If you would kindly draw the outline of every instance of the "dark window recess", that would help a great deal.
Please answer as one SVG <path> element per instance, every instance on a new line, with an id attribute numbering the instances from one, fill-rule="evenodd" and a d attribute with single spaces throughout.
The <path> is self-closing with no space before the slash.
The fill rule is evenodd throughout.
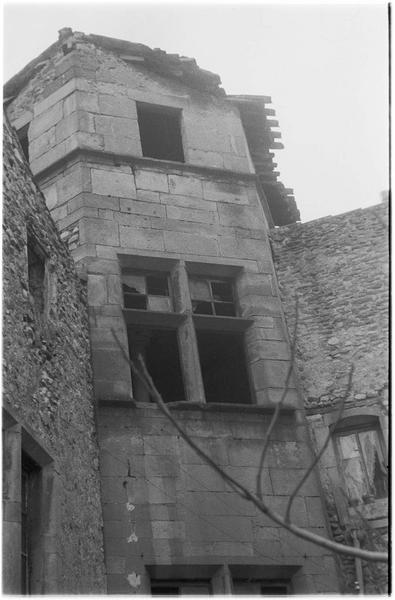
<path id="1" fill-rule="evenodd" d="M 184 157 L 180 123 L 181 111 L 165 107 L 142 104 L 137 104 L 138 119 L 140 134 L 143 156 L 160 159 L 180 162 L 184 162 Z"/>
<path id="2" fill-rule="evenodd" d="M 30 123 L 29 123 L 17 131 L 17 135 L 22 148 L 23 153 L 27 161 L 29 162 L 29 150 L 28 131 L 29 127 Z"/>
<path id="3" fill-rule="evenodd" d="M 129 271 L 122 274 L 122 285 L 124 301 L 124 308 L 148 310 L 153 310 L 163 312 L 172 312 L 172 304 L 170 294 L 168 276 L 166 273 L 146 273 L 139 271 Z"/>
<path id="4" fill-rule="evenodd" d="M 151 596 L 162 596 L 193 595 L 211 595 L 211 586 L 209 581 L 203 580 L 181 580 L 177 581 L 173 580 L 165 580 L 161 581 L 151 581 Z"/>
<path id="5" fill-rule="evenodd" d="M 146 278 L 147 293 L 150 295 L 169 296 L 168 279 L 167 274 L 159 274 L 155 275 L 147 275 Z"/>
<path id="6" fill-rule="evenodd" d="M 140 353 L 144 358 L 147 369 L 163 399 L 166 402 L 185 401 L 183 381 L 178 347 L 177 332 L 174 330 L 158 329 L 158 330 L 146 328 L 145 329 L 129 328 L 128 331 L 130 355 L 135 360 Z M 148 401 L 149 399 L 138 381 L 134 378 L 135 383 L 134 396 L 137 401 Z"/>
<path id="7" fill-rule="evenodd" d="M 23 453 L 22 458 L 21 499 L 21 592 L 23 595 L 32 593 L 32 558 L 34 549 L 35 531 L 37 527 L 38 512 L 37 501 L 38 492 L 37 487 L 38 481 L 39 467 L 27 456 Z"/>
<path id="8" fill-rule="evenodd" d="M 45 260 L 35 249 L 32 242 L 28 240 L 27 250 L 28 260 L 28 282 L 29 292 L 34 304 L 35 311 L 38 315 L 42 315 L 44 310 L 44 292 L 45 270 Z"/>
<path id="9" fill-rule="evenodd" d="M 236 316 L 236 311 L 233 292 L 233 284 L 229 281 L 222 281 L 199 278 L 190 277 L 189 283 L 192 301 L 192 309 L 195 314 L 225 316 Z"/>
<path id="10" fill-rule="evenodd" d="M 251 397 L 244 351 L 243 335 L 239 334 L 223 332 L 209 332 L 198 330 L 197 337 L 199 354 L 204 387 L 207 402 L 238 403 L 251 403 Z"/>

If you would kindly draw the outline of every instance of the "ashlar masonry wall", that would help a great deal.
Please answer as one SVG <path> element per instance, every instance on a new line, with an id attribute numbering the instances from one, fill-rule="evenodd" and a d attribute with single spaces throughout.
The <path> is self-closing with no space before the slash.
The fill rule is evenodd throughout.
<path id="1" fill-rule="evenodd" d="M 34 182 L 15 135 L 5 119 L 4 127 L 3 282 L 3 433 L 4 437 L 3 456 L 3 590 L 8 593 L 21 593 L 21 513 L 21 476 L 22 452 L 35 462 L 35 474 L 40 467 L 32 502 L 39 503 L 34 509 L 34 521 L 27 525 L 33 549 L 28 550 L 30 569 L 30 592 L 44 594 L 102 593 L 106 591 L 99 475 L 99 456 L 94 417 L 86 293 L 86 286 L 77 278 L 73 261 L 66 246 L 60 239 L 40 191 Z M 42 289 L 44 300 L 41 315 L 36 309 L 28 274 L 28 239 L 45 260 L 45 274 Z M 33 516 L 28 512 L 28 524 Z"/>

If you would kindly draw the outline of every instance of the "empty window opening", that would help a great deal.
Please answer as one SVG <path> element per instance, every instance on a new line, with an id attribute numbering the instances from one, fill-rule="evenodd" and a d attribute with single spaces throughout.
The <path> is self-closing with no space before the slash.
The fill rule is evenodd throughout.
<path id="1" fill-rule="evenodd" d="M 137 108 L 138 120 L 143 156 L 160 159 L 180 162 L 184 162 L 184 157 L 180 123 L 181 111 L 177 109 L 140 103 L 138 103 Z"/>
<path id="2" fill-rule="evenodd" d="M 28 284 L 30 296 L 33 302 L 35 311 L 40 317 L 43 314 L 44 310 L 44 292 L 45 270 L 45 260 L 36 248 L 33 241 L 28 239 L 27 251 L 28 265 Z"/>
<path id="3" fill-rule="evenodd" d="M 122 275 L 122 283 L 124 303 L 124 307 L 128 309 L 133 309 L 150 310 L 162 312 L 172 312 L 172 304 L 170 294 L 169 279 L 167 273 L 147 273 L 136 271 L 125 271 Z"/>
<path id="4" fill-rule="evenodd" d="M 341 432 L 336 435 L 341 468 L 343 474 L 350 503 L 366 503 L 375 499 L 386 498 L 388 494 L 387 468 L 385 462 L 379 429 L 366 427 L 365 429 Z"/>
<path id="5" fill-rule="evenodd" d="M 192 309 L 195 314 L 225 316 L 236 316 L 236 311 L 233 290 L 233 286 L 231 281 L 207 279 L 195 277 L 189 277 L 189 284 L 192 302 Z"/>
<path id="6" fill-rule="evenodd" d="M 22 458 L 21 500 L 21 594 L 32 594 L 32 572 L 33 566 L 32 562 L 35 542 L 39 516 L 37 503 L 38 493 L 38 478 L 40 471 L 39 466 L 23 453 Z"/>
<path id="7" fill-rule="evenodd" d="M 290 595 L 290 582 L 287 580 L 233 580 L 233 590 L 235 595 L 261 595 L 263 596 Z"/>
<path id="8" fill-rule="evenodd" d="M 197 330 L 198 347 L 205 394 L 207 402 L 238 403 L 251 403 L 250 389 L 245 359 L 243 335 L 225 332 L 212 332 Z"/>
<path id="9" fill-rule="evenodd" d="M 210 582 L 206 580 L 178 580 L 180 581 L 172 580 L 153 580 L 151 583 L 151 596 L 166 596 L 189 595 L 211 595 L 212 593 Z"/>
<path id="10" fill-rule="evenodd" d="M 30 123 L 29 123 L 17 131 L 17 135 L 22 148 L 23 153 L 27 161 L 29 162 L 29 147 L 28 132 Z"/>
<path id="11" fill-rule="evenodd" d="M 130 327 L 128 331 L 130 356 L 135 360 L 140 353 L 144 359 L 147 369 L 163 399 L 166 402 L 185 401 L 185 397 L 178 346 L 177 333 L 175 330 L 142 328 Z M 136 377 L 133 377 L 133 392 L 136 401 L 150 401 L 147 393 Z"/>

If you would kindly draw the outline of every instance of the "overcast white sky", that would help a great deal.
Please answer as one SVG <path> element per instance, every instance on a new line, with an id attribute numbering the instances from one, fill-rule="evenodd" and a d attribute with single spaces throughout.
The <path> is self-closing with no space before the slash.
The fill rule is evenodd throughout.
<path id="1" fill-rule="evenodd" d="M 50 4 L 9 2 L 4 4 L 4 81 L 8 79 L 57 39 L 57 30 L 67 26 L 75 30 L 120 38 L 196 58 L 199 66 L 220 74 L 224 89 L 231 94 L 270 94 L 279 121 L 285 149 L 277 152 L 278 169 L 285 187 L 293 188 L 303 221 L 375 204 L 381 201 L 381 192 L 388 189 L 388 41 L 386 4 L 267 4 L 262 2 L 241 4 L 139 3 L 130 0 L 126 3 L 67 3 L 54 2 Z"/>

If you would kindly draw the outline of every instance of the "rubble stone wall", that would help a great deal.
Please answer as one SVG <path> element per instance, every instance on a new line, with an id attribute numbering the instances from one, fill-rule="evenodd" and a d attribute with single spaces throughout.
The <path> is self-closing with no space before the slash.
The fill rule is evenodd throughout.
<path id="1" fill-rule="evenodd" d="M 360 406 L 366 407 L 386 399 L 388 372 L 388 272 L 389 265 L 387 204 L 380 205 L 310 222 L 279 228 L 272 231 L 273 253 L 282 301 L 288 324 L 291 330 L 295 315 L 295 295 L 299 297 L 298 320 L 298 347 L 297 362 L 300 380 L 308 409 L 330 407 L 340 399 L 345 389 L 349 365 L 354 362 L 353 392 L 347 402 L 355 407 Z"/>
<path id="2" fill-rule="evenodd" d="M 25 433 L 50 456 L 53 473 L 51 499 L 51 514 L 40 517 L 49 525 L 41 532 L 44 545 L 43 555 L 49 556 L 37 593 L 103 593 L 106 589 L 103 549 L 102 516 L 100 500 L 99 457 L 95 427 L 85 282 L 81 283 L 76 274 L 73 261 L 66 246 L 60 239 L 40 191 L 34 182 L 15 135 L 5 119 L 4 137 L 3 272 L 3 391 L 4 405 L 22 429 L 22 450 Z M 27 238 L 29 234 L 45 257 L 44 306 L 41 316 L 36 310 L 28 280 Z M 9 520 L 17 523 L 15 533 L 20 522 L 20 481 L 5 473 L 3 516 L 7 520 L 11 508 L 16 506 L 17 513 Z M 5 472 L 12 461 L 12 447 L 4 446 Z M 16 452 L 16 474 L 20 473 L 21 445 Z M 5 561 L 13 552 L 12 543 L 4 552 Z M 20 535 L 13 539 L 18 544 L 20 539 Z M 8 531 L 6 522 L 2 532 Z"/>
<path id="3" fill-rule="evenodd" d="M 298 296 L 298 331 L 295 361 L 304 395 L 311 435 L 316 452 L 320 450 L 330 434 L 330 428 L 335 422 L 341 400 L 346 393 L 350 366 L 354 366 L 351 390 L 346 396 L 342 417 L 365 419 L 366 423 L 378 423 L 385 447 L 388 443 L 388 270 L 389 265 L 387 204 L 383 204 L 313 221 L 272 230 L 272 248 L 281 297 L 288 326 L 293 328 L 295 317 L 295 297 Z M 357 512 L 349 508 L 344 492 L 345 485 L 339 467 L 333 436 L 320 461 L 320 477 L 325 493 L 328 514 L 334 539 L 340 543 L 353 544 L 352 530 L 357 531 L 360 546 L 385 551 L 388 543 L 388 501 L 385 497 L 359 506 Z M 385 565 L 363 563 L 364 593 L 386 593 L 387 574 Z M 344 579 L 343 590 L 352 593 L 356 592 L 357 573 L 354 559 L 344 557 L 339 560 Z"/>

